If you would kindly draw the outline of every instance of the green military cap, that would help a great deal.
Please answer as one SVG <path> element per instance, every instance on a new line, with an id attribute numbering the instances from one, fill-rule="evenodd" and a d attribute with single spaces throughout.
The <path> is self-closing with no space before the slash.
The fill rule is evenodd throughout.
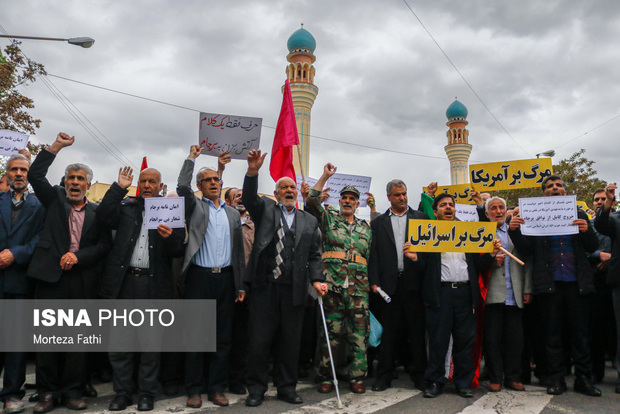
<path id="1" fill-rule="evenodd" d="M 354 186 L 350 185 L 348 185 L 341 190 L 340 193 L 341 197 L 344 193 L 351 193 L 355 195 L 358 200 L 360 197 L 360 193 Z"/>

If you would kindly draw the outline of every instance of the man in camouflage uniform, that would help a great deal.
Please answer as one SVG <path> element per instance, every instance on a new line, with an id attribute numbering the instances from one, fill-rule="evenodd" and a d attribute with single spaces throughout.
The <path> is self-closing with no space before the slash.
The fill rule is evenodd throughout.
<path id="1" fill-rule="evenodd" d="M 336 171 L 336 167 L 329 163 L 324 166 L 324 173 L 310 192 L 305 210 L 317 217 L 323 236 L 323 265 L 324 273 L 329 289 L 323 300 L 332 350 L 345 347 L 346 360 L 350 362 L 349 369 L 351 390 L 355 393 L 365 393 L 365 388 L 362 381 L 367 375 L 367 361 L 366 354 L 369 332 L 369 285 L 367 271 L 367 260 L 370 254 L 371 232 L 369 224 L 363 220 L 356 218 L 354 214 L 359 204 L 360 193 L 354 186 L 347 186 L 340 193 L 340 211 L 331 208 L 325 209 L 320 204 L 320 196 L 325 183 Z M 332 391 L 333 384 L 328 351 L 326 342 L 324 337 L 322 342 L 322 356 L 320 366 L 320 374 L 325 380 L 319 388 L 319 392 L 326 393 Z"/>

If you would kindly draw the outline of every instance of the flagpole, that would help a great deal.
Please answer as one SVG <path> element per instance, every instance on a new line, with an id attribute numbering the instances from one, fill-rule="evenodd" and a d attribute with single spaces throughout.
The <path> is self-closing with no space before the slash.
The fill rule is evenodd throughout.
<path id="1" fill-rule="evenodd" d="M 297 145 L 297 152 L 299 160 L 300 170 L 300 171 L 302 178 L 302 182 L 305 183 L 305 176 L 303 168 L 301 152 L 300 147 L 300 145 Z"/>

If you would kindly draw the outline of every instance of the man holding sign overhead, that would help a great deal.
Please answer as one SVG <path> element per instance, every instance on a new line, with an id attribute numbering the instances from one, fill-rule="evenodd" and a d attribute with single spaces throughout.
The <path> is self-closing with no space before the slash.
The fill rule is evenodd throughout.
<path id="1" fill-rule="evenodd" d="M 202 198 L 196 197 L 191 187 L 191 182 L 196 159 L 205 149 L 197 145 L 191 145 L 188 157 L 184 162 L 178 178 L 177 193 L 185 198 L 186 216 L 188 220 L 188 240 L 181 272 L 185 282 L 185 299 L 215 299 L 217 303 L 217 350 L 213 353 L 187 353 L 185 364 L 185 379 L 188 396 L 186 404 L 191 408 L 198 408 L 202 406 L 201 391 L 207 386 L 208 400 L 219 406 L 227 406 L 229 402 L 224 393 L 228 380 L 230 350 L 232 346 L 232 328 L 234 316 L 234 302 L 245 300 L 245 291 L 242 285 L 242 274 L 245 267 L 243 239 L 239 212 L 225 203 L 220 197 L 222 182 L 221 177 L 215 169 L 206 167 L 201 168 L 196 175 L 196 183 L 202 194 Z"/>
<path id="2" fill-rule="evenodd" d="M 367 362 L 366 353 L 369 331 L 369 304 L 368 300 L 369 286 L 367 270 L 367 263 L 370 253 L 371 233 L 370 226 L 365 221 L 355 217 L 355 212 L 359 205 L 360 192 L 350 184 L 340 191 L 339 211 L 332 209 L 327 210 L 321 206 L 320 199 L 325 183 L 336 171 L 336 167 L 330 163 L 325 165 L 323 174 L 309 194 L 306 205 L 306 210 L 317 218 L 323 237 L 323 263 L 324 273 L 329 289 L 324 298 L 327 322 L 329 327 L 331 348 L 335 349 L 340 346 L 345 348 L 346 360 L 350 362 L 349 369 L 351 391 L 355 393 L 365 393 L 363 381 L 367 373 Z M 322 355 L 319 373 L 324 380 L 318 391 L 324 393 L 332 391 L 334 382 L 331 378 L 329 354 L 326 342 L 322 342 Z"/>
<path id="3" fill-rule="evenodd" d="M 578 218 L 572 221 L 572 225 L 577 227 L 576 234 L 568 234 L 558 229 L 562 235 L 549 234 L 540 236 L 523 236 L 521 227 L 528 222 L 522 217 L 523 211 L 515 214 L 510 224 L 509 234 L 516 248 L 525 255 L 532 255 L 533 275 L 533 293 L 540 306 L 544 336 L 543 341 L 550 385 L 547 388 L 547 393 L 553 395 L 561 395 L 567 388 L 564 377 L 567 373 L 563 348 L 562 334 L 563 320 L 567 321 L 571 339 L 571 354 L 575 367 L 575 391 L 591 396 L 601 396 L 601 391 L 592 384 L 591 377 L 592 365 L 589 344 L 589 312 L 588 295 L 594 292 L 593 270 L 585 253 L 597 250 L 598 241 L 585 212 L 577 210 Z M 542 182 L 543 197 L 566 196 L 563 180 L 559 176 L 551 175 Z"/>
<path id="4" fill-rule="evenodd" d="M 405 255 L 409 260 L 418 261 L 424 270 L 424 300 L 426 316 L 426 324 L 429 337 L 429 358 L 426 373 L 427 386 L 423 397 L 434 398 L 441 394 L 444 386 L 445 368 L 445 357 L 448 350 L 451 335 L 453 339 L 452 357 L 454 364 L 454 373 L 453 378 L 458 396 L 470 399 L 473 395 L 470 388 L 474 373 L 473 352 L 476 330 L 475 308 L 479 297 L 478 273 L 488 268 L 493 262 L 501 246 L 499 239 L 494 238 L 494 233 L 481 235 L 489 230 L 485 226 L 474 232 L 461 231 L 455 222 L 450 233 L 430 231 L 415 240 L 416 245 L 412 246 L 414 236 L 404 246 Z M 439 221 L 455 221 L 455 204 L 453 195 L 442 193 L 435 198 L 432 205 L 433 211 Z M 410 246 L 412 250 L 428 250 L 422 254 L 409 252 Z M 434 222 L 425 221 L 423 227 L 432 227 Z M 468 225 L 484 226 L 486 224 L 462 223 Z M 490 229 L 494 229 L 496 223 L 492 223 Z M 492 250 L 490 254 L 479 253 Z M 443 242 L 447 242 L 444 247 L 440 247 Z"/>
<path id="5" fill-rule="evenodd" d="M 173 299 L 172 258 L 182 256 L 184 249 L 183 244 L 185 233 L 183 228 L 173 229 L 166 225 L 160 223 L 156 230 L 148 230 L 145 218 L 145 199 L 158 197 L 163 185 L 160 172 L 152 167 L 142 170 L 138 179 L 139 197 L 125 197 L 133 180 L 133 171 L 129 166 L 119 169 L 118 181 L 112 184 L 102 200 L 97 211 L 97 219 L 116 231 L 112 250 L 107 259 L 104 276 L 101 280 L 101 297 L 108 299 Z M 132 402 L 132 393 L 135 386 L 133 379 L 134 373 L 134 360 L 138 358 L 132 352 L 110 352 L 109 357 L 113 372 L 113 382 L 116 395 L 109 405 L 109 410 L 118 411 L 126 409 Z M 158 377 L 160 362 L 160 354 L 155 352 L 140 353 L 138 375 L 139 392 L 138 411 L 152 410 L 154 398 L 159 386 Z M 137 337 L 137 341 L 148 341 L 154 338 Z M 135 339 L 125 338 L 130 341 Z"/>

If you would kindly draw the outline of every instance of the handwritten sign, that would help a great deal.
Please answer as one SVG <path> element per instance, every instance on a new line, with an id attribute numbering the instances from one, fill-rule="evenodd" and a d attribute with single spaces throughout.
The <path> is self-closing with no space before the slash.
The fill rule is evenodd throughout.
<path id="1" fill-rule="evenodd" d="M 451 194 L 455 198 L 455 202 L 461 204 L 476 204 L 471 198 L 470 191 L 471 193 L 472 188 L 471 184 L 457 184 L 459 185 L 454 185 L 438 186 L 436 194 L 444 193 Z M 428 187 L 423 187 L 423 192 L 426 192 Z"/>
<path id="2" fill-rule="evenodd" d="M 550 158 L 537 158 L 533 159 L 501 162 L 469 165 L 470 180 L 481 192 L 487 190 L 504 190 L 539 187 L 544 179 L 553 174 L 552 164 Z"/>
<path id="3" fill-rule="evenodd" d="M 479 217 L 476 205 L 459 204 L 455 204 L 455 212 L 456 218 L 462 221 L 467 221 L 471 222 L 475 221 L 479 221 Z"/>
<path id="4" fill-rule="evenodd" d="M 352 184 L 360 193 L 360 207 L 366 207 L 367 203 L 368 195 L 365 193 L 370 191 L 370 187 L 372 178 L 370 177 L 354 175 L 342 174 L 337 173 L 328 179 L 324 187 L 329 189 L 328 193 L 329 197 L 324 203 L 335 206 L 339 204 L 340 196 L 340 191 L 345 187 Z M 318 180 L 310 177 L 304 177 L 312 189 Z M 297 184 L 298 192 L 301 192 L 302 176 L 297 173 Z M 298 198 L 302 198 L 300 194 Z"/>
<path id="5" fill-rule="evenodd" d="M 411 244 L 409 251 L 414 252 L 460 252 L 483 253 L 493 251 L 493 241 L 495 237 L 496 227 L 496 222 L 472 222 L 437 220 L 417 220 L 411 219 L 409 222 L 408 240 Z"/>
<path id="6" fill-rule="evenodd" d="M 160 223 L 172 228 L 183 228 L 185 224 L 185 201 L 183 197 L 150 197 L 144 199 L 145 203 L 145 215 L 144 219 L 146 223 L 147 229 L 156 229 Z"/>
<path id="7" fill-rule="evenodd" d="M 30 136 L 25 134 L 9 130 L 3 129 L 0 132 L 0 155 L 12 155 L 19 152 L 19 150 L 26 148 L 27 143 Z"/>
<path id="8" fill-rule="evenodd" d="M 231 115 L 204 113 L 200 113 L 199 136 L 199 145 L 205 148 L 203 154 L 213 155 L 217 157 L 220 153 L 225 151 L 229 153 L 233 159 L 246 159 L 250 150 L 259 148 L 262 123 L 262 118 L 243 117 Z"/>
<path id="9" fill-rule="evenodd" d="M 526 221 L 521 227 L 521 234 L 535 236 L 566 235 L 577 234 L 579 230 L 577 225 L 571 224 L 577 217 L 576 195 L 565 196 L 544 197 L 522 198 L 519 199 L 519 214 Z"/>

